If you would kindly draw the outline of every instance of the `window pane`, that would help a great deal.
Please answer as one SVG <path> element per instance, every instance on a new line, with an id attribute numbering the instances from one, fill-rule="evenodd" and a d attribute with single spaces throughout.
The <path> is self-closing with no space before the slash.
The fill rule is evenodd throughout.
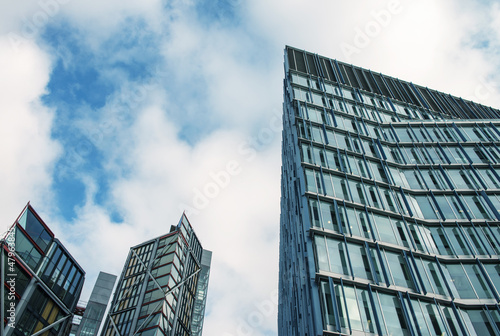
<path id="1" fill-rule="evenodd" d="M 472 334 L 474 331 L 477 336 L 496 335 L 494 328 L 490 323 L 488 319 L 485 311 L 481 310 L 466 310 L 465 312 L 468 316 L 472 325 L 473 330 L 470 330 Z M 470 325 L 469 328 L 470 329 Z"/>
<path id="2" fill-rule="evenodd" d="M 344 242 L 331 239 L 327 238 L 328 253 L 330 260 L 330 270 L 335 273 L 350 275 L 348 268 L 347 262 L 346 253 Z"/>
<path id="3" fill-rule="evenodd" d="M 349 320 L 351 325 L 351 328 L 355 330 L 363 330 L 360 313 L 359 314 L 359 309 L 356 297 L 354 288 L 348 286 L 344 286 L 344 290 L 347 308 L 349 316 Z"/>
<path id="4" fill-rule="evenodd" d="M 410 288 L 414 288 L 412 280 L 407 266 L 404 258 L 401 254 L 385 251 L 390 271 L 392 274 L 393 280 L 395 285 Z"/>
<path id="5" fill-rule="evenodd" d="M 348 244 L 349 254 L 350 259 L 354 274 L 355 277 L 360 277 L 364 279 L 373 280 L 371 273 L 369 263 L 364 246 L 352 244 Z"/>
<path id="6" fill-rule="evenodd" d="M 469 249 L 459 228 L 457 227 L 445 227 L 445 231 L 450 242 L 457 255 L 471 255 L 471 251 Z"/>
<path id="7" fill-rule="evenodd" d="M 372 218 L 373 218 L 376 229 L 378 232 L 378 236 L 380 240 L 397 245 L 397 241 L 389 217 L 381 215 L 375 214 L 374 213 Z"/>
<path id="8" fill-rule="evenodd" d="M 369 298 L 368 291 L 357 288 L 356 287 L 356 291 L 358 302 L 361 318 L 363 326 L 365 332 L 375 333 L 375 325 L 374 318 L 373 314 L 371 310 L 371 303 Z"/>
<path id="9" fill-rule="evenodd" d="M 465 264 L 464 267 L 471 282 L 477 294 L 480 299 L 484 298 L 489 299 L 494 297 L 492 293 L 477 264 Z"/>
<path id="10" fill-rule="evenodd" d="M 426 196 L 415 196 L 415 198 L 422 213 L 425 219 L 438 219 L 437 212 L 437 211 L 434 207 L 433 203 L 431 203 L 431 200 Z"/>
<path id="11" fill-rule="evenodd" d="M 453 265 L 449 264 L 451 265 L 446 265 L 446 269 L 447 269 L 451 277 L 450 281 L 450 285 L 455 287 L 460 298 L 467 299 L 473 299 L 477 298 L 471 285 L 462 266 L 463 265 Z"/>
<path id="12" fill-rule="evenodd" d="M 484 264 L 486 271 L 497 291 L 498 292 L 500 293 L 500 265 L 498 264 Z"/>
<path id="13" fill-rule="evenodd" d="M 330 269 L 328 259 L 326 246 L 325 242 L 325 238 L 322 236 L 316 235 L 315 238 L 316 251 L 318 267 L 319 270 L 330 271 Z"/>
<path id="14" fill-rule="evenodd" d="M 400 304 L 398 299 L 394 296 L 381 293 L 378 293 L 383 314 L 384 315 L 385 325 L 390 336 L 391 335 L 409 335 L 409 334 Z"/>

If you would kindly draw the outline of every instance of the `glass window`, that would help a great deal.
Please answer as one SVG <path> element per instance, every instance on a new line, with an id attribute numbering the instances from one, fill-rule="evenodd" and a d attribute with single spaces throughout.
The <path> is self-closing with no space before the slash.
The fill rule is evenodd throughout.
<path id="1" fill-rule="evenodd" d="M 468 247 L 459 227 L 444 227 L 445 231 L 450 242 L 454 250 L 457 255 L 471 255 L 471 252 Z"/>
<path id="2" fill-rule="evenodd" d="M 395 228 L 395 232 L 398 234 L 396 236 L 400 245 L 402 245 L 406 247 L 410 247 L 410 239 L 407 232 L 406 227 L 406 226 L 402 220 L 397 220 L 391 219 Z"/>
<path id="3" fill-rule="evenodd" d="M 312 163 L 313 163 L 310 147 L 306 144 L 302 144 L 302 152 L 303 162 Z"/>
<path id="4" fill-rule="evenodd" d="M 486 239 L 482 233 L 482 231 L 478 231 L 473 227 L 463 227 L 463 229 L 476 253 L 475 254 L 486 256 L 487 255 L 496 253 L 488 246 L 489 245 L 482 243 L 487 240 Z"/>
<path id="5" fill-rule="evenodd" d="M 329 256 L 330 268 L 331 272 L 341 274 L 350 275 L 347 262 L 346 255 L 346 250 L 344 242 L 335 240 L 333 239 L 327 238 L 328 256 Z"/>
<path id="6" fill-rule="evenodd" d="M 371 301 L 369 298 L 368 291 L 356 287 L 356 291 L 358 302 L 358 304 L 364 331 L 366 332 L 375 333 L 375 329 L 374 316 L 372 310 Z"/>
<path id="7" fill-rule="evenodd" d="M 361 320 L 361 316 L 359 310 L 358 303 L 355 292 L 355 288 L 348 286 L 344 286 L 344 292 L 345 296 L 346 304 L 348 308 L 349 319 L 352 329 L 357 330 L 363 330 L 363 328 Z"/>
<path id="8" fill-rule="evenodd" d="M 445 147 L 449 152 L 448 158 L 453 162 L 451 163 L 469 163 L 465 155 L 461 149 L 459 148 L 461 147 L 453 146 L 449 146 Z"/>
<path id="9" fill-rule="evenodd" d="M 323 176 L 325 185 L 325 194 L 329 196 L 334 196 L 334 190 L 332 185 L 331 176 L 329 173 L 323 173 Z"/>
<path id="10" fill-rule="evenodd" d="M 420 171 L 429 188 L 432 189 L 440 189 L 438 190 L 446 189 L 448 188 L 446 183 L 440 171 L 439 170 L 425 169 L 420 170 Z"/>
<path id="11" fill-rule="evenodd" d="M 425 219 L 438 219 L 438 212 L 435 208 L 434 204 L 427 196 L 423 195 L 424 196 L 415 196 L 415 198 L 418 204 L 419 209 Z"/>
<path id="12" fill-rule="evenodd" d="M 464 268 L 477 294 L 480 299 L 489 299 L 494 298 L 492 293 L 477 264 L 463 264 Z"/>
<path id="13" fill-rule="evenodd" d="M 466 147 L 463 149 L 465 149 L 473 164 L 474 163 L 482 163 L 480 162 L 486 163 L 490 162 L 490 160 L 487 155 L 487 154 L 482 151 L 479 147 Z M 490 153 L 491 155 L 491 150 Z"/>
<path id="14" fill-rule="evenodd" d="M 437 306 L 433 303 L 420 301 L 423 313 L 432 335 L 447 335 L 448 333 L 446 328 L 441 317 Z"/>
<path id="15" fill-rule="evenodd" d="M 454 183 L 456 189 L 480 189 L 480 187 L 478 183 L 476 178 L 468 172 L 466 171 L 468 170 L 446 169 L 447 172 L 451 181 Z"/>
<path id="16" fill-rule="evenodd" d="M 447 255 L 452 255 L 453 253 L 445 235 L 444 230 L 440 227 L 430 227 L 429 229 L 435 246 L 440 254 Z"/>
<path id="17" fill-rule="evenodd" d="M 393 283 L 398 286 L 414 289 L 413 281 L 412 281 L 409 270 L 406 264 L 404 257 L 399 253 L 392 252 L 388 251 L 385 251 L 385 256 L 386 254 L 388 269 L 389 267 L 393 279 Z"/>
<path id="18" fill-rule="evenodd" d="M 377 239 L 382 241 L 394 244 L 398 244 L 394 231 L 393 227 L 389 218 L 389 217 L 377 214 L 373 214 L 373 222 L 377 232 L 379 233 Z"/>
<path id="19" fill-rule="evenodd" d="M 487 313 L 483 310 L 462 310 L 461 312 L 464 319 L 471 335 L 483 336 L 490 335 L 495 335 L 496 333 L 494 326 L 490 322 L 488 318 Z"/>
<path id="20" fill-rule="evenodd" d="M 449 283 L 450 287 L 454 287 L 458 296 L 463 299 L 473 299 L 477 298 L 473 288 L 467 277 L 466 273 L 461 264 L 450 264 L 445 266 L 451 277 Z"/>
<path id="21" fill-rule="evenodd" d="M 329 168 L 332 169 L 341 171 L 342 170 L 340 162 L 339 157 L 339 153 L 337 151 L 333 151 L 327 150 L 326 153 L 326 155 L 328 163 Z M 340 155 L 344 155 L 342 154 L 340 154 Z"/>
<path id="22" fill-rule="evenodd" d="M 404 173 L 406 181 L 408 181 L 411 189 L 419 190 L 428 189 L 425 185 L 424 181 L 421 176 L 419 171 L 414 169 L 409 169 L 411 170 L 405 170 Z"/>
<path id="23" fill-rule="evenodd" d="M 493 215 L 481 197 L 474 195 L 461 195 L 462 198 L 471 218 L 482 219 L 492 219 Z"/>
<path id="24" fill-rule="evenodd" d="M 35 271 L 42 258 L 42 255 L 35 247 L 31 242 L 19 228 L 15 228 L 15 250 L 19 255 L 28 265 L 33 271 Z"/>
<path id="25" fill-rule="evenodd" d="M 347 310 L 344 299 L 344 292 L 342 287 L 340 284 L 336 284 L 335 287 L 335 292 L 337 303 L 337 307 L 339 311 L 339 315 L 341 327 L 343 328 L 347 328 L 348 326 L 348 315 Z"/>
<path id="26" fill-rule="evenodd" d="M 399 212 L 397 206 L 397 202 L 398 202 L 397 198 L 395 198 L 392 190 L 383 187 L 379 187 L 379 190 L 381 194 L 382 200 L 384 204 L 384 208 L 391 211 L 395 212 Z"/>
<path id="27" fill-rule="evenodd" d="M 369 202 L 370 205 L 377 208 L 383 208 L 382 204 L 380 200 L 378 192 L 376 187 L 373 185 L 368 184 L 366 186 Z"/>
<path id="28" fill-rule="evenodd" d="M 325 238 L 323 236 L 317 235 L 315 237 L 316 254 L 317 258 L 317 265 L 319 270 L 330 271 Z"/>
<path id="29" fill-rule="evenodd" d="M 25 231 L 28 235 L 38 246 L 41 250 L 45 252 L 50 244 L 52 238 L 43 225 L 37 218 L 30 208 L 27 208 L 19 220 L 19 224 Z"/>
<path id="30" fill-rule="evenodd" d="M 388 294 L 378 293 L 380 304 L 384 319 L 383 319 L 382 323 L 387 329 L 387 333 L 390 335 L 402 335 L 406 336 L 410 334 L 409 333 L 407 327 L 399 301 L 396 297 Z"/>
<path id="31" fill-rule="evenodd" d="M 453 196 L 437 195 L 436 194 L 435 199 L 444 217 L 444 219 L 452 219 L 465 217 L 465 216 L 462 209 L 460 209 L 461 213 L 459 214 L 463 217 L 458 217 L 458 213 L 455 213 L 450 202 L 450 200 L 453 204 Z"/>
<path id="32" fill-rule="evenodd" d="M 364 246 L 349 243 L 348 245 L 350 261 L 352 266 L 355 277 L 360 277 L 364 279 L 373 280 L 371 273 L 368 258 Z"/>
<path id="33" fill-rule="evenodd" d="M 400 142 L 413 142 L 414 140 L 414 136 L 412 131 L 408 128 L 394 128 L 394 130 Z"/>
<path id="34" fill-rule="evenodd" d="M 317 127 L 313 126 L 312 128 L 311 126 L 312 134 L 312 140 L 321 143 L 325 143 L 327 142 L 323 140 L 324 135 L 322 131 Z"/>
<path id="35" fill-rule="evenodd" d="M 500 293 L 500 265 L 498 264 L 483 264 L 486 271 L 497 291 L 498 292 Z"/>
<path id="36" fill-rule="evenodd" d="M 331 177 L 334 189 L 335 194 L 334 196 L 342 199 L 349 200 L 350 200 L 349 194 L 348 193 L 347 186 L 345 178 L 340 177 L 335 175 L 331 175 Z"/>
<path id="37" fill-rule="evenodd" d="M 434 335 L 429 331 L 422 309 L 418 300 L 412 299 L 411 298 L 410 302 L 412 309 L 408 311 L 413 311 L 415 315 L 415 320 L 416 328 L 418 331 L 418 335 L 425 336 L 430 336 Z M 407 302 L 405 302 L 405 305 L 407 305 Z"/>
<path id="38" fill-rule="evenodd" d="M 348 180 L 352 194 L 353 198 L 353 201 L 359 203 L 366 205 L 367 205 L 367 202 L 362 182 L 360 181 L 356 181 Z"/>
<path id="39" fill-rule="evenodd" d="M 404 188 L 409 188 L 409 184 L 404 173 L 404 171 L 394 167 L 389 167 L 389 170 L 391 174 L 394 184 L 394 185 L 399 186 L 406 187 Z"/>
<path id="40" fill-rule="evenodd" d="M 444 317 L 447 323 L 449 328 L 452 335 L 458 335 L 462 332 L 460 332 L 460 327 L 454 313 L 453 312 L 451 308 L 451 307 L 440 305 Z"/>
<path id="41" fill-rule="evenodd" d="M 347 220 L 349 224 L 349 231 L 351 235 L 362 236 L 362 229 L 359 227 L 356 215 L 356 213 L 355 209 L 348 207 L 345 208 Z"/>
<path id="42" fill-rule="evenodd" d="M 316 193 L 317 191 L 315 175 L 313 170 L 305 169 L 306 180 L 307 188 L 308 191 L 314 192 Z"/>
<path id="43" fill-rule="evenodd" d="M 309 200 L 311 214 L 313 227 L 314 226 L 317 227 L 321 227 L 320 222 L 318 207 L 318 201 L 316 200 Z"/>
<path id="44" fill-rule="evenodd" d="M 339 232 L 339 230 L 336 216 L 335 212 L 335 208 L 334 204 L 325 202 L 320 202 L 321 214 L 322 225 L 324 229 L 333 230 Z"/>
<path id="45" fill-rule="evenodd" d="M 489 189 L 490 188 L 499 189 L 500 187 L 500 182 L 497 178 L 495 174 L 489 169 L 478 169 L 478 171 L 483 180 Z"/>
<path id="46" fill-rule="evenodd" d="M 316 147 L 313 147 L 314 158 L 314 162 L 315 164 L 320 166 L 327 167 L 325 154 L 323 153 L 325 152 L 324 149 Z"/>
<path id="47" fill-rule="evenodd" d="M 500 254 L 500 244 L 499 246 L 500 235 L 499 228 L 497 227 L 490 227 L 492 228 L 484 227 L 478 227 L 484 234 L 484 235 L 487 239 L 488 244 L 495 250 L 497 254 Z"/>
<path id="48" fill-rule="evenodd" d="M 439 129 L 441 130 L 445 137 L 447 142 L 454 142 L 461 141 L 461 139 L 456 132 L 452 127 L 444 126 L 440 126 Z"/>
<path id="49" fill-rule="evenodd" d="M 325 326 L 325 330 L 334 331 L 335 321 L 333 305 L 331 297 L 332 293 L 331 294 L 329 283 L 322 281 L 320 288 L 320 296 L 322 304 L 323 320 Z"/>

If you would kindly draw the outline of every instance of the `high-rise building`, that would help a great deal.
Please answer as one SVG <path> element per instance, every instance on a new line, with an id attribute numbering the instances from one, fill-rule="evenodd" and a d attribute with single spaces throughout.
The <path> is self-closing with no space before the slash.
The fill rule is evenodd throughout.
<path id="1" fill-rule="evenodd" d="M 114 275 L 103 272 L 100 272 L 98 276 L 89 299 L 86 305 L 79 324 L 74 326 L 70 336 L 97 336 L 101 324 L 117 277 Z"/>
<path id="2" fill-rule="evenodd" d="M 169 233 L 160 237 L 152 239 L 131 248 L 116 288 L 104 327 L 102 331 L 102 336 L 129 335 L 154 336 L 158 335 L 177 336 L 199 335 L 203 322 L 203 315 L 198 314 L 204 311 L 206 298 L 211 256 L 211 252 L 203 249 L 186 216 L 183 214 L 177 226 L 172 226 Z"/>
<path id="3" fill-rule="evenodd" d="M 279 336 L 354 335 L 500 335 L 500 122 L 500 110 L 291 47 L 285 47 L 285 63 L 282 161 L 282 190 L 280 227 Z"/>
<path id="4" fill-rule="evenodd" d="M 2 252 L 1 281 L 3 287 L 1 298 L 1 320 L 3 320 L 1 335 L 9 336 L 42 335 L 47 336 L 66 335 L 84 282 L 84 271 L 51 231 L 29 203 L 0 242 Z"/>

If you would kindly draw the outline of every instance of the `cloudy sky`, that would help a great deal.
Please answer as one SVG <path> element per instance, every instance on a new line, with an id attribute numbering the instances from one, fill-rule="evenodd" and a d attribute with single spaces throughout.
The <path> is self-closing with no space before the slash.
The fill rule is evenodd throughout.
<path id="1" fill-rule="evenodd" d="M 0 223 L 4 232 L 29 200 L 87 272 L 87 282 L 82 298 L 87 300 L 99 270 L 119 275 L 130 246 L 167 232 L 185 209 L 205 248 L 214 251 L 204 335 L 276 335 L 280 173 L 280 128 L 284 45 L 291 45 L 499 108 L 500 104 L 500 4 L 494 1 L 441 0 L 348 1 L 328 0 L 34 0 L 2 0 L 0 6 L 0 155 Z"/>

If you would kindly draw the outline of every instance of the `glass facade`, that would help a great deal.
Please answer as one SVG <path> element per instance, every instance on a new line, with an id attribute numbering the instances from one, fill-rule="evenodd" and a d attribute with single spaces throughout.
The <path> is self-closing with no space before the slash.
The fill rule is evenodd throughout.
<path id="1" fill-rule="evenodd" d="M 280 299 L 278 328 L 281 335 L 500 335 L 499 307 L 500 295 L 500 111 L 492 108 L 287 46 L 285 50 L 284 111 L 283 117 L 281 225 L 280 234 Z"/>
<path id="2" fill-rule="evenodd" d="M 210 263 L 206 265 L 202 263 L 202 254 L 211 252 L 203 250 L 186 216 L 184 214 L 176 227 L 175 225 L 169 234 L 143 243 L 131 249 L 117 286 L 107 318 L 102 332 L 102 336 L 128 335 L 157 336 L 157 335 L 176 336 L 193 335 L 193 327 L 201 328 L 203 316 L 195 318 L 195 307 L 204 312 L 204 305 L 208 282 L 203 276 L 207 277 Z M 198 299 L 200 290 L 205 293 L 199 297 L 204 301 L 200 303 Z"/>
<path id="3" fill-rule="evenodd" d="M 3 335 L 31 335 L 42 330 L 47 330 L 40 335 L 46 336 L 53 335 L 65 335 L 67 326 L 71 323 L 71 319 L 82 289 L 84 280 L 84 271 L 54 235 L 29 203 L 1 241 L 2 249 L 2 279 L 3 285 L 1 312 L 3 323 Z"/>
<path id="4" fill-rule="evenodd" d="M 86 307 L 81 320 L 75 331 L 70 333 L 69 336 L 95 336 L 97 335 L 103 318 L 117 277 L 114 275 L 103 272 L 100 272 Z"/>

